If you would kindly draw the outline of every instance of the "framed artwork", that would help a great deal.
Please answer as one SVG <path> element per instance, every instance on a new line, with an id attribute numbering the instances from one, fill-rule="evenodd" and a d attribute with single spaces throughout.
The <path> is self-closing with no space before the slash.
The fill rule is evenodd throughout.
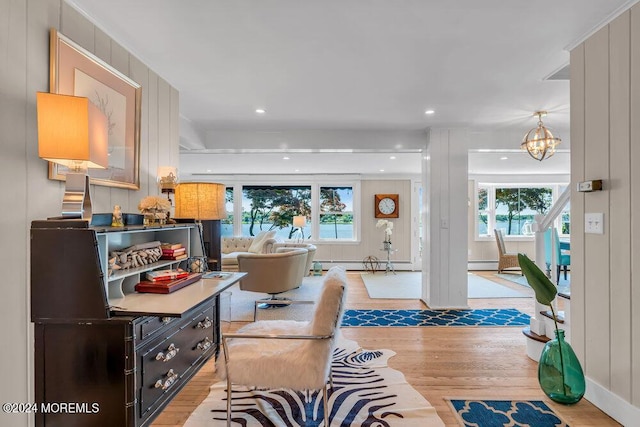
<path id="1" fill-rule="evenodd" d="M 91 184 L 139 190 L 139 174 L 141 86 L 54 29 L 50 30 L 50 92 L 54 93 L 86 97 L 106 115 L 108 123 L 108 152 L 109 164 L 107 169 L 89 169 Z M 49 179 L 65 180 L 67 167 L 49 162 Z"/>
<path id="2" fill-rule="evenodd" d="M 399 218 L 399 194 L 376 194 L 374 198 L 375 218 Z"/>

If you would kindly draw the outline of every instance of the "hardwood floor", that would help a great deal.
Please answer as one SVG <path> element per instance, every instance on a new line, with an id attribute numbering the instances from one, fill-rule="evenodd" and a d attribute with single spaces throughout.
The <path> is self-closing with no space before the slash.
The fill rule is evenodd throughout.
<path id="1" fill-rule="evenodd" d="M 460 426 L 444 398 L 451 397 L 487 399 L 494 398 L 516 399 L 521 398 L 543 400 L 571 426 L 616 426 L 620 425 L 585 399 L 573 406 L 559 405 L 547 399 L 538 386 L 537 373 L 537 364 L 526 356 L 525 340 L 520 327 L 422 327 L 418 328 L 342 328 L 344 336 L 354 340 L 367 349 L 388 348 L 398 353 L 388 361 L 391 367 L 403 372 L 408 382 L 426 398 L 436 409 L 446 426 Z M 185 387 L 174 400 L 158 417 L 151 426 L 182 426 L 191 413 L 208 394 L 210 386 L 217 381 L 212 360 Z M 348 273 L 349 285 L 346 308 L 397 308 L 414 309 L 427 308 L 419 300 L 386 300 L 369 298 L 359 273 Z M 469 307 L 474 308 L 516 308 L 528 314 L 533 315 L 533 298 L 498 298 L 494 299 L 469 299 Z M 495 277 L 492 272 L 473 272 L 486 278 L 521 291 L 522 286 Z M 239 322 L 233 322 L 228 329 L 234 330 L 243 325 Z"/>

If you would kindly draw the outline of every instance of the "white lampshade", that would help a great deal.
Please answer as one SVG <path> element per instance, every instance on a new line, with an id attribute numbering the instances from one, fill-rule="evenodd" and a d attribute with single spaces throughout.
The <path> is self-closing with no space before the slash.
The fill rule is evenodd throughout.
<path id="1" fill-rule="evenodd" d="M 293 225 L 294 227 L 303 228 L 306 226 L 306 216 L 300 215 L 298 216 L 294 216 L 293 221 Z"/>
<path id="2" fill-rule="evenodd" d="M 225 219 L 227 215 L 225 207 L 225 197 L 226 189 L 224 184 L 199 182 L 186 182 L 177 185 L 175 195 L 175 218 L 202 220 L 210 220 Z"/>
<path id="3" fill-rule="evenodd" d="M 38 147 L 40 157 L 49 161 L 63 165 L 73 169 L 100 168 L 108 168 L 108 128 L 106 116 L 86 98 L 66 95 L 37 92 Z"/>

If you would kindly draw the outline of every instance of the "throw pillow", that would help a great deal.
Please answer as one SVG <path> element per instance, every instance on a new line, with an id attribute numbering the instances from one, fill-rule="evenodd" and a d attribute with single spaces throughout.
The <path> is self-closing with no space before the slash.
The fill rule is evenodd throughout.
<path id="1" fill-rule="evenodd" d="M 248 249 L 248 252 L 255 253 L 262 253 L 262 249 L 265 242 L 269 239 L 274 238 L 276 234 L 276 230 L 272 230 L 270 231 L 262 231 L 258 233 L 255 237 L 253 241 Z"/>

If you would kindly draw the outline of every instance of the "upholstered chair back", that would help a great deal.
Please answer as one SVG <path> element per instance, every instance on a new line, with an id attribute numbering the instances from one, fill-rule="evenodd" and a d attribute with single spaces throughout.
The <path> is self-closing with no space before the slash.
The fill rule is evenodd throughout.
<path id="1" fill-rule="evenodd" d="M 324 278 L 323 290 L 316 305 L 314 316 L 310 324 L 310 333 L 313 335 L 331 335 L 335 330 L 341 321 L 344 309 L 344 302 L 346 298 L 346 273 L 343 267 L 332 267 L 327 273 Z"/>

